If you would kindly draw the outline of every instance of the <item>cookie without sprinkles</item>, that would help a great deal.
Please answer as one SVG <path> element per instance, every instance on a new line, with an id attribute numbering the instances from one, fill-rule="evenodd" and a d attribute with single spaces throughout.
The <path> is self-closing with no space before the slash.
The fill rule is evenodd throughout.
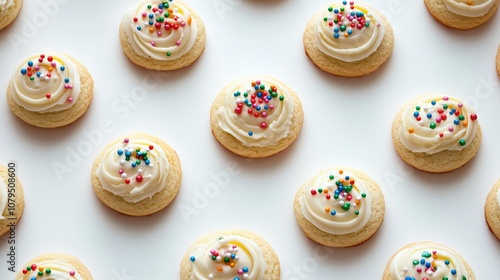
<path id="1" fill-rule="evenodd" d="M 454 12 L 449 11 L 444 1 L 445 0 L 423 0 L 428 10 L 435 19 L 445 25 L 451 28 L 464 30 L 467 29 L 472 29 L 480 26 L 488 21 L 496 12 L 500 4 L 500 0 L 496 0 L 496 1 L 492 7 L 485 15 L 477 17 L 469 17 L 453 13 Z"/>

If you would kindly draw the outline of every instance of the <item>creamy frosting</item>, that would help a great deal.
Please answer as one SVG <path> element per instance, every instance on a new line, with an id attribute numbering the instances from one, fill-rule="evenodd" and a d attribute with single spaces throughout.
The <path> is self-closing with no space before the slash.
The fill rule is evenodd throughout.
<path id="1" fill-rule="evenodd" d="M 467 280 L 469 276 L 464 264 L 458 254 L 441 245 L 428 243 L 418 243 L 399 252 L 393 258 L 390 268 L 390 272 L 392 280 L 411 279 L 417 279 L 440 280 L 444 279 L 457 280 Z"/>
<path id="2" fill-rule="evenodd" d="M 381 43 L 384 37 L 384 27 L 380 18 L 376 11 L 367 5 L 363 3 L 351 1 L 344 1 L 335 3 L 327 7 L 317 20 L 316 29 L 316 45 L 322 52 L 331 57 L 348 62 L 358 61 L 367 57 L 377 50 Z"/>
<path id="3" fill-rule="evenodd" d="M 470 17 L 478 17 L 483 15 L 487 13 L 493 6 L 497 0 L 444 0 L 444 4 L 445 3 L 448 10 L 456 14 L 465 16 Z"/>
<path id="4" fill-rule="evenodd" d="M 143 1 L 128 10 L 122 20 L 122 24 L 129 40 L 136 53 L 145 57 L 150 57 L 157 60 L 171 60 L 176 59 L 190 51 L 196 40 L 198 29 L 196 19 L 191 16 L 189 9 L 180 2 L 176 0 L 171 0 L 167 1 Z"/>
<path id="5" fill-rule="evenodd" d="M 471 108 L 465 104 L 461 103 L 460 99 L 453 97 L 430 95 L 415 99 L 402 114 L 402 125 L 400 131 L 400 138 L 403 145 L 408 149 L 414 152 L 421 152 L 431 154 L 446 150 L 455 151 L 461 150 L 469 146 L 476 135 L 478 125 L 476 120 L 477 116 Z"/>
<path id="6" fill-rule="evenodd" d="M 219 118 L 218 123 L 222 130 L 232 135 L 246 146 L 259 147 L 274 145 L 287 136 L 290 129 L 294 107 L 294 103 L 290 93 L 277 81 L 270 78 L 266 78 L 262 80 L 252 81 L 249 79 L 243 79 L 230 85 L 226 90 L 223 105 L 216 111 Z"/>
<path id="7" fill-rule="evenodd" d="M 305 188 L 303 196 L 299 199 L 303 216 L 318 228 L 325 232 L 332 234 L 346 234 L 356 232 L 365 226 L 369 220 L 371 215 L 371 197 L 365 182 L 359 179 L 347 170 L 333 168 L 329 168 L 321 171 L 306 182 L 307 188 Z"/>
<path id="8" fill-rule="evenodd" d="M 233 280 L 238 278 L 242 280 L 259 280 L 264 279 L 266 265 L 261 248 L 256 243 L 249 239 L 241 236 L 233 235 L 229 235 L 214 239 L 210 242 L 203 243 L 194 247 L 190 259 L 192 266 L 192 275 L 191 279 L 196 280 Z"/>
<path id="9" fill-rule="evenodd" d="M 47 260 L 34 264 L 33 264 L 23 270 L 23 274 L 22 280 L 28 280 L 32 279 L 43 280 L 84 280 L 80 274 L 72 267 L 66 262 L 58 260 Z M 40 271 L 43 275 L 38 275 Z"/>
<path id="10" fill-rule="evenodd" d="M 0 0 L 0 11 L 3 11 L 11 7 L 12 5 L 13 7 L 14 1 L 12 0 Z"/>
<path id="11" fill-rule="evenodd" d="M 19 105 L 30 111 L 41 113 L 59 111 L 70 108 L 78 99 L 80 92 L 80 78 L 75 64 L 66 56 L 60 53 L 54 52 L 49 53 L 32 55 L 17 67 L 12 79 L 11 84 L 13 88 L 12 99 Z"/>
<path id="12" fill-rule="evenodd" d="M 167 179 L 169 168 L 169 163 L 166 154 L 158 144 L 152 143 L 151 139 L 138 138 L 129 140 L 127 138 L 122 141 L 115 144 L 105 150 L 103 154 L 101 162 L 96 170 L 96 175 L 104 189 L 118 196 L 122 197 L 125 201 L 135 203 L 147 198 L 151 198 L 155 194 L 161 191 L 167 184 Z"/>
<path id="13" fill-rule="evenodd" d="M 4 180 L 4 179 L 0 174 L 0 220 L 2 220 L 6 218 L 3 216 L 3 212 L 5 209 L 7 205 L 8 199 L 8 192 L 7 185 Z"/>

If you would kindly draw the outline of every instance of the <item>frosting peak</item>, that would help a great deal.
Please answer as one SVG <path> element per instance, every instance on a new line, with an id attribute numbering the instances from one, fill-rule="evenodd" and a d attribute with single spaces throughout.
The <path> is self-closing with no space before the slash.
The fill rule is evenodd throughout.
<path id="1" fill-rule="evenodd" d="M 402 125 L 400 130 L 401 140 L 402 144 L 408 149 L 414 152 L 421 152 L 431 154 L 446 150 L 457 151 L 461 150 L 469 146 L 476 135 L 477 125 L 477 117 L 472 108 L 462 103 L 457 97 L 439 96 L 432 95 L 430 96 L 425 96 L 411 102 L 411 105 L 402 112 Z"/>
<path id="2" fill-rule="evenodd" d="M 365 4 L 359 2 L 349 1 L 351 2 L 344 1 L 335 3 L 328 7 L 317 20 L 316 37 L 316 44 L 319 49 L 328 56 L 348 62 L 358 61 L 367 57 L 377 50 L 381 43 L 384 37 L 384 28 L 380 18 L 376 11 Z"/>
<path id="3" fill-rule="evenodd" d="M 45 54 L 38 54 L 30 56 L 21 64 L 17 67 L 11 82 L 13 89 L 12 99 L 19 105 L 30 111 L 42 113 L 60 111 L 70 108 L 78 99 L 80 92 L 80 77 L 75 64 L 66 56 L 60 53 L 52 52 L 46 56 Z"/>
<path id="4" fill-rule="evenodd" d="M 190 50 L 196 41 L 198 29 L 196 19 L 191 16 L 189 9 L 180 2 L 176 0 L 168 1 L 142 1 L 128 10 L 122 20 L 122 25 L 127 35 L 129 42 L 132 46 L 137 54 L 146 57 L 150 57 L 157 60 L 173 60 L 179 58 Z"/>
<path id="5" fill-rule="evenodd" d="M 497 0 L 444 0 L 444 4 L 445 3 L 448 10 L 456 14 L 461 15 L 468 17 L 479 17 L 486 14 L 493 6 Z"/>
<path id="6" fill-rule="evenodd" d="M 13 6 L 14 2 L 13 0 L 0 0 L 0 12 L 6 10 L 12 6 Z"/>
<path id="7" fill-rule="evenodd" d="M 190 258 L 193 270 L 191 279 L 196 280 L 231 280 L 235 279 L 258 280 L 264 279 L 266 267 L 262 251 L 256 243 L 249 239 L 241 236 L 233 235 L 227 235 L 199 245 L 193 248 Z"/>
<path id="8" fill-rule="evenodd" d="M 245 79 L 241 80 L 230 85 L 226 90 L 224 100 L 222 106 L 216 111 L 219 118 L 218 123 L 222 130 L 230 134 L 240 141 L 246 146 L 259 147 L 274 145 L 287 136 L 289 132 L 294 108 L 294 102 L 291 95 L 281 83 L 275 80 L 268 78 L 261 80 L 252 81 Z"/>
<path id="9" fill-rule="evenodd" d="M 316 175 L 310 178 L 305 184 L 309 187 L 304 190 L 304 194 L 300 199 L 301 210 L 304 217 L 318 228 L 325 232 L 332 234 L 346 234 L 358 231 L 366 225 L 370 218 L 371 214 L 371 206 L 372 200 L 368 189 L 364 182 L 346 170 L 330 168 L 323 170 Z"/>
<path id="10" fill-rule="evenodd" d="M 125 138 L 122 142 L 117 143 L 107 148 L 103 153 L 101 162 L 96 170 L 96 174 L 103 188 L 115 195 L 122 197 L 125 201 L 134 203 L 153 196 L 167 185 L 167 179 L 169 168 L 168 158 L 160 145 L 151 142 L 151 140 L 142 138 L 132 139 Z"/>

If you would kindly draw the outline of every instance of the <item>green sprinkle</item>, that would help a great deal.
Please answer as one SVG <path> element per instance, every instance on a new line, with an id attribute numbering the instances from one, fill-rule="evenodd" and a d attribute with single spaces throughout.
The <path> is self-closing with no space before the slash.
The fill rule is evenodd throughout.
<path id="1" fill-rule="evenodd" d="M 366 197 L 366 193 L 362 193 L 361 195 L 364 199 Z"/>
<path id="2" fill-rule="evenodd" d="M 330 175 L 329 178 L 331 180 L 335 179 L 334 178 L 334 175 Z"/>
<path id="3" fill-rule="evenodd" d="M 427 251 L 425 251 L 422 253 L 422 257 L 428 258 L 431 257 L 431 253 Z"/>
<path id="4" fill-rule="evenodd" d="M 150 9 L 151 9 L 152 6 L 151 5 L 147 5 L 147 8 Z"/>
<path id="5" fill-rule="evenodd" d="M 436 123 L 432 122 L 430 124 L 430 128 L 433 129 L 437 128 L 436 127 Z"/>
<path id="6" fill-rule="evenodd" d="M 345 31 L 346 30 L 346 26 L 345 25 L 341 25 L 340 28 L 341 31 Z"/>
<path id="7" fill-rule="evenodd" d="M 357 209 L 355 212 L 356 215 L 359 215 L 359 211 Z"/>
<path id="8" fill-rule="evenodd" d="M 420 106 L 416 106 L 415 109 L 418 111 L 421 109 Z"/>
<path id="9" fill-rule="evenodd" d="M 462 121 L 466 118 L 462 115 L 461 115 L 458 117 L 460 121 Z"/>
<path id="10" fill-rule="evenodd" d="M 51 269 L 48 268 L 45 270 L 46 274 L 51 274 Z"/>
<path id="11" fill-rule="evenodd" d="M 466 142 L 464 139 L 460 139 L 459 142 L 459 143 L 461 146 L 465 146 Z"/>
<path id="12" fill-rule="evenodd" d="M 328 20 L 327 17 L 325 17 L 322 19 L 326 22 Z"/>
<path id="13" fill-rule="evenodd" d="M 321 189 L 320 187 L 318 190 L 319 193 L 322 193 L 323 191 L 322 187 Z"/>
<path id="14" fill-rule="evenodd" d="M 418 260 L 414 260 L 413 263 L 413 265 L 418 265 L 419 263 L 419 261 Z"/>
<path id="15" fill-rule="evenodd" d="M 328 11 L 331 12 L 333 11 L 333 8 L 332 7 L 328 7 Z"/>
<path id="16" fill-rule="evenodd" d="M 264 90 L 265 89 L 265 85 L 263 84 L 261 84 L 260 87 L 261 90 Z"/>
<path id="17" fill-rule="evenodd" d="M 443 109 L 448 109 L 448 105 L 446 104 L 444 104 L 443 107 Z"/>
<path id="18" fill-rule="evenodd" d="M 284 96 L 280 96 L 279 99 L 281 101 L 285 100 L 284 99 Z"/>

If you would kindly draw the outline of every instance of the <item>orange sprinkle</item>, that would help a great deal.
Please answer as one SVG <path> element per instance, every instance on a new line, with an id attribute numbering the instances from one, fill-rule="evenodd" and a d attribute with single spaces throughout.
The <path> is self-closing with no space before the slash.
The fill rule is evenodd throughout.
<path id="1" fill-rule="evenodd" d="M 152 27 L 150 27 L 149 30 L 150 33 L 153 33 L 154 32 L 154 28 Z"/>
<path id="2" fill-rule="evenodd" d="M 466 127 L 468 126 L 468 122 L 467 121 L 463 121 L 462 124 L 465 128 Z"/>
<path id="3" fill-rule="evenodd" d="M 37 268 L 40 270 L 38 271 L 43 271 L 45 269 L 42 267 Z"/>
<path id="4" fill-rule="evenodd" d="M 191 25 L 192 19 L 190 15 L 187 20 L 188 25 Z"/>
<path id="5" fill-rule="evenodd" d="M 48 68 L 49 73 L 50 72 L 53 71 L 53 67 L 51 66 L 49 67 Z"/>
<path id="6" fill-rule="evenodd" d="M 327 207 L 324 209 L 326 213 L 329 213 L 331 209 L 328 207 Z"/>
<path id="7" fill-rule="evenodd" d="M 218 266 L 217 269 L 218 272 L 222 272 L 223 270 L 221 266 Z"/>
<path id="8" fill-rule="evenodd" d="M 167 11 L 171 14 L 173 13 L 173 9 L 171 8 L 170 7 Z"/>
<path id="9" fill-rule="evenodd" d="M 414 132 L 414 128 L 409 128 L 408 131 L 409 133 L 413 133 Z"/>
<path id="10" fill-rule="evenodd" d="M 361 203 L 361 201 L 359 200 L 355 200 L 355 203 L 358 205 L 362 204 Z"/>
<path id="11" fill-rule="evenodd" d="M 471 0 L 469 0 L 469 2 L 468 0 L 466 4 L 472 6 L 473 5 L 473 1 Z"/>
<path id="12" fill-rule="evenodd" d="M 339 170 L 339 174 L 343 174 L 343 170 Z"/>
<path id="13" fill-rule="evenodd" d="M 235 267 L 235 263 L 233 262 L 231 262 L 230 265 L 231 268 L 234 268 Z"/>
<path id="14" fill-rule="evenodd" d="M 327 194 L 329 190 L 328 189 L 324 189 L 323 191 L 326 195 Z"/>
<path id="15" fill-rule="evenodd" d="M 251 83 L 253 87 L 256 85 L 256 82 L 253 82 Z"/>

